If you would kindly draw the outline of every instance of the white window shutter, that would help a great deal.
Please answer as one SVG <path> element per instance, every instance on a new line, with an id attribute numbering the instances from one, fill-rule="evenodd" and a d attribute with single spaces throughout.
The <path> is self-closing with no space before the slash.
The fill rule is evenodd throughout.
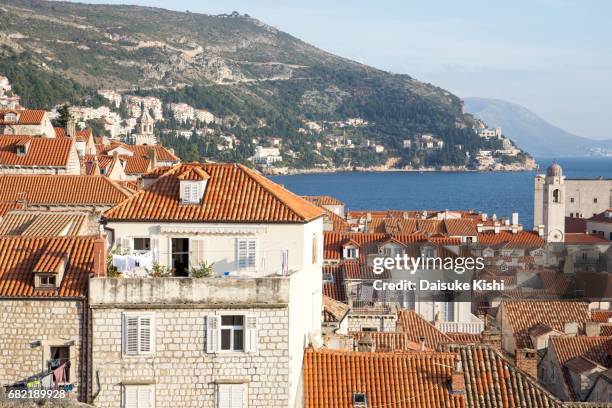
<path id="1" fill-rule="evenodd" d="M 153 335 L 153 324 L 151 316 L 141 316 L 139 319 L 139 334 L 140 342 L 139 353 L 152 353 L 153 351 L 154 338 Z"/>
<path id="2" fill-rule="evenodd" d="M 159 256 L 160 247 L 159 245 L 160 243 L 159 238 L 155 237 L 151 237 L 150 239 L 152 255 L 153 257 L 153 262 L 159 262 L 160 257 Z"/>
<path id="3" fill-rule="evenodd" d="M 134 386 L 129 386 L 124 388 L 124 405 L 123 403 L 124 408 L 139 408 L 139 400 L 138 402 L 139 396 L 138 387 Z"/>
<path id="4" fill-rule="evenodd" d="M 219 350 L 220 334 L 220 316 L 212 315 L 208 315 L 206 318 L 206 353 L 214 353 Z"/>
<path id="5" fill-rule="evenodd" d="M 245 321 L 246 325 L 245 330 L 245 347 L 247 352 L 258 352 L 258 327 L 257 316 L 253 315 L 245 316 Z"/>
<path id="6" fill-rule="evenodd" d="M 138 316 L 124 316 L 124 353 L 127 355 L 134 355 L 138 354 L 139 347 L 138 346 Z"/>
<path id="7" fill-rule="evenodd" d="M 133 242 L 131 237 L 124 237 L 122 238 L 121 239 L 121 244 L 120 242 L 122 252 L 129 252 L 133 247 Z"/>
<path id="8" fill-rule="evenodd" d="M 218 384 L 218 393 L 217 408 L 241 408 L 245 407 L 245 384 Z"/>
<path id="9" fill-rule="evenodd" d="M 231 408 L 243 408 L 245 404 L 244 403 L 244 395 L 245 385 L 243 384 L 232 384 L 231 389 Z"/>
<path id="10" fill-rule="evenodd" d="M 189 260 L 192 267 L 197 267 L 201 263 L 205 261 L 205 245 L 206 241 L 202 238 L 191 238 L 190 240 L 189 247 L 191 251 Z"/>
<path id="11" fill-rule="evenodd" d="M 154 404 L 153 403 L 153 393 L 151 387 L 146 386 L 144 387 L 138 387 L 138 408 L 153 408 Z"/>
<path id="12" fill-rule="evenodd" d="M 251 268 L 255 268 L 256 266 L 256 255 L 257 257 L 256 251 L 257 249 L 256 240 L 250 239 L 252 240 L 248 240 L 248 267 Z"/>

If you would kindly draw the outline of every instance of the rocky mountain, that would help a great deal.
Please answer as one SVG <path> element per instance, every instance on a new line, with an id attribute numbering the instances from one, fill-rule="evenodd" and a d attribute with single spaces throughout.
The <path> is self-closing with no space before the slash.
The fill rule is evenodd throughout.
<path id="1" fill-rule="evenodd" d="M 101 87 L 159 97 L 164 103 L 185 102 L 196 108 L 207 109 L 219 117 L 231 117 L 234 129 L 220 129 L 230 132 L 241 140 L 238 151 L 225 154 L 221 159 L 242 161 L 254 151 L 252 141 L 278 135 L 285 141 L 283 153 L 293 167 L 394 165 L 398 166 L 469 166 L 479 149 L 496 149 L 491 143 L 476 136 L 472 129 L 473 117 L 464 113 L 460 98 L 436 86 L 420 82 L 407 75 L 392 74 L 330 54 L 248 16 L 235 13 L 215 16 L 145 7 L 98 5 L 36 0 L 1 0 L 0 8 L 0 73 L 8 77 L 25 106 L 49 108 L 58 103 L 75 103 L 91 97 Z M 444 142 L 444 147 L 431 154 L 404 148 L 403 141 L 424 133 L 431 134 Z M 362 118 L 369 126 L 358 128 L 326 128 L 325 134 L 300 131 L 306 121 L 337 123 L 351 118 Z M 338 154 L 335 150 L 316 147 L 329 135 L 350 138 L 358 148 Z"/>
<path id="2" fill-rule="evenodd" d="M 592 156 L 608 154 L 612 154 L 612 140 L 598 141 L 578 136 L 553 125 L 541 118 L 525 107 L 502 100 L 471 97 L 465 99 L 466 110 L 484 121 L 490 126 L 501 127 L 505 135 L 511 139 L 521 148 L 536 156 L 548 157 L 555 156 L 561 157 L 566 156 Z"/>

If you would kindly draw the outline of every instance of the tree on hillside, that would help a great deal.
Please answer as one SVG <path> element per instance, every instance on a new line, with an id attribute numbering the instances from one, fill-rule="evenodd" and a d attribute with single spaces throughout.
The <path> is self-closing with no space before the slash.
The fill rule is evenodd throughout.
<path id="1" fill-rule="evenodd" d="M 54 127 L 57 127 L 66 128 L 66 126 L 71 117 L 69 110 L 69 106 L 67 104 L 63 104 L 58 110 L 59 115 L 57 118 L 52 121 Z"/>

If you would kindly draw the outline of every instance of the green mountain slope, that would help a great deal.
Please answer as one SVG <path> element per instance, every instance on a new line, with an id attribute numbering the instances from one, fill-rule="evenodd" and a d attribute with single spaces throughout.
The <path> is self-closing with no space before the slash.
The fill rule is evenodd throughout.
<path id="1" fill-rule="evenodd" d="M 159 96 L 165 102 L 186 102 L 197 108 L 207 109 L 219 116 L 239 117 L 240 127 L 231 131 L 243 141 L 241 151 L 221 159 L 244 160 L 252 150 L 252 137 L 279 136 L 287 141 L 286 147 L 295 153 L 295 167 L 309 167 L 327 160 L 337 165 L 348 159 L 352 165 L 380 165 L 394 157 L 396 165 L 466 165 L 479 149 L 496 148 L 473 134 L 473 116 L 463 114 L 461 100 L 443 89 L 417 81 L 409 76 L 392 74 L 330 54 L 250 17 L 236 14 L 215 16 L 134 6 L 91 5 L 59 2 L 5 0 L 0 3 L 0 71 L 5 73 L 28 105 L 49 108 L 52 104 L 75 101 L 101 87 Z M 305 120 L 340 121 L 356 117 L 365 119 L 370 124 L 363 129 L 351 130 L 348 136 L 357 141 L 366 139 L 386 147 L 384 154 L 374 154 L 365 149 L 355 149 L 341 155 L 324 149 L 317 151 L 313 146 L 321 137 L 297 132 Z M 411 151 L 402 147 L 402 141 L 424 132 L 431 133 L 444 141 L 444 148 L 432 155 Z M 30 78 L 40 78 L 61 88 L 53 92 L 35 92 Z M 26 74 L 14 75 L 4 68 L 13 66 L 18 59 Z"/>

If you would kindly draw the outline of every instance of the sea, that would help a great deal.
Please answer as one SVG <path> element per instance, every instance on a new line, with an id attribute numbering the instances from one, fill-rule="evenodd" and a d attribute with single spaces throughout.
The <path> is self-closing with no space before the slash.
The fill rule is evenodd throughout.
<path id="1" fill-rule="evenodd" d="M 539 173 L 544 173 L 549 165 L 554 161 L 561 165 L 565 176 L 569 178 L 612 178 L 612 157 L 600 158 L 536 158 L 541 170 L 535 172 L 352 172 L 305 174 L 272 177 L 273 180 L 299 195 L 331 195 L 346 203 L 348 210 L 386 210 L 390 209 L 409 210 L 475 210 L 499 217 L 510 217 L 513 212 L 519 212 L 519 220 L 527 229 L 531 229 L 533 224 L 533 200 L 534 176 Z"/>

